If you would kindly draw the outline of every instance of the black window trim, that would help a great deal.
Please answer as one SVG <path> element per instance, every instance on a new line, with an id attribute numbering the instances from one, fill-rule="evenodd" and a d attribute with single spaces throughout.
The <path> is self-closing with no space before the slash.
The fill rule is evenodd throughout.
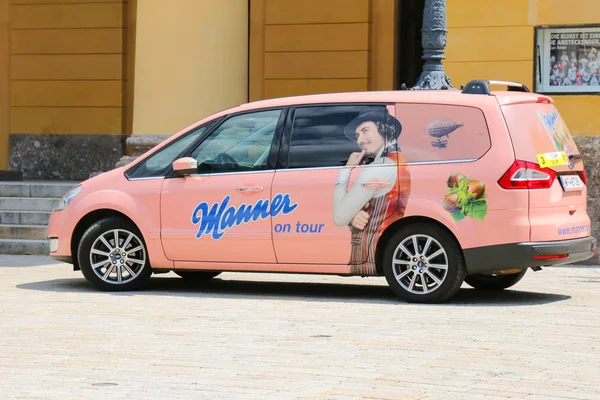
<path id="1" fill-rule="evenodd" d="M 280 150 L 277 160 L 276 169 L 279 170 L 305 170 L 329 168 L 341 168 L 344 166 L 313 167 L 289 168 L 288 163 L 292 129 L 295 118 L 296 112 L 299 109 L 311 108 L 334 107 L 346 106 L 350 107 L 363 106 L 381 106 L 385 107 L 390 106 L 394 106 L 399 103 L 393 102 L 335 102 L 331 103 L 315 103 L 301 104 L 290 106 L 290 110 L 283 133 Z"/>
<path id="2" fill-rule="evenodd" d="M 247 114 L 252 114 L 269 111 L 280 110 L 281 112 L 274 134 L 269 155 L 267 159 L 267 166 L 264 170 L 256 171 L 243 171 L 246 172 L 263 172 L 275 169 L 275 165 L 279 151 L 279 148 L 281 141 L 282 132 L 290 106 L 277 106 L 273 107 L 270 107 L 251 109 L 224 115 L 220 117 L 216 124 L 192 144 L 183 152 L 177 158 L 189 157 L 197 147 L 201 145 L 214 131 L 231 118 Z M 171 165 L 164 179 L 179 178 L 180 176 L 174 174 Z M 242 172 L 239 171 L 232 171 L 228 172 L 221 172 L 212 175 L 233 174 Z M 210 175 L 212 174 L 200 174 L 203 175 Z"/>

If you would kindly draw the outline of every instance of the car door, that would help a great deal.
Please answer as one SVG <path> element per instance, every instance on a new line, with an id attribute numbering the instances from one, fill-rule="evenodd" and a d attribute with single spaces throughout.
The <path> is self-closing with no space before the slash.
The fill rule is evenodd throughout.
<path id="1" fill-rule="evenodd" d="M 273 165 L 278 151 L 273 144 L 283 120 L 285 112 L 281 108 L 248 112 L 231 116 L 214 129 L 189 155 L 198 161 L 198 173 L 184 177 L 169 177 L 163 184 L 161 196 L 161 239 L 166 256 L 171 260 L 182 261 L 276 263 L 272 242 L 270 204 L 271 187 L 274 174 Z"/>
<path id="2" fill-rule="evenodd" d="M 357 272 L 362 269 L 361 265 L 371 260 L 370 268 L 374 268 L 374 256 L 369 249 L 374 246 L 381 231 L 382 225 L 401 204 L 398 192 L 398 170 L 395 133 L 402 128 L 393 121 L 393 107 L 384 105 L 328 105 L 299 107 L 292 110 L 285 131 L 273 184 L 273 194 L 287 193 L 297 208 L 290 214 L 273 216 L 273 241 L 278 263 L 305 264 L 354 265 Z M 387 134 L 379 134 L 384 124 L 377 129 L 375 125 L 367 122 L 371 115 L 380 120 L 386 117 Z M 369 133 L 370 138 L 365 136 L 367 127 L 377 130 Z"/>

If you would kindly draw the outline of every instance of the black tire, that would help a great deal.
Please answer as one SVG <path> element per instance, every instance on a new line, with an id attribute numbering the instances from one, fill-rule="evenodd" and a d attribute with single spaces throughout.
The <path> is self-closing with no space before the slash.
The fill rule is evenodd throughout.
<path id="1" fill-rule="evenodd" d="M 175 273 L 189 282 L 194 283 L 200 283 L 208 281 L 222 273 L 219 271 L 199 271 L 185 270 L 187 271 L 180 270 L 176 270 Z"/>
<path id="2" fill-rule="evenodd" d="M 97 289 L 105 291 L 123 291 L 140 289 L 146 284 L 152 273 L 146 245 L 141 233 L 135 225 L 126 219 L 117 217 L 109 217 L 96 222 L 88 228 L 82 237 L 78 245 L 77 256 L 83 275 Z M 116 230 L 118 246 L 110 248 L 106 246 L 105 242 L 110 246 L 114 246 L 114 236 Z M 105 260 L 107 261 L 100 266 L 92 267 L 92 263 L 98 265 Z M 95 250 L 105 254 L 92 253 L 92 245 Z M 125 248 L 120 248 L 125 244 Z"/>
<path id="3" fill-rule="evenodd" d="M 465 278 L 465 282 L 472 287 L 479 290 L 488 290 L 497 291 L 506 289 L 518 283 L 523 277 L 527 271 L 527 268 L 518 273 L 506 275 L 490 275 L 476 274 L 470 275 Z"/>
<path id="4" fill-rule="evenodd" d="M 448 300 L 458 291 L 465 278 L 466 272 L 462 251 L 456 241 L 451 235 L 441 228 L 429 223 L 415 223 L 401 228 L 387 242 L 383 257 L 383 270 L 387 281 L 391 289 L 398 297 L 409 302 L 420 303 L 440 303 Z M 422 254 L 416 254 L 412 237 L 417 237 L 418 252 L 425 252 Z M 403 247 L 411 254 L 410 258 L 400 247 L 403 242 L 407 245 Z M 435 255 L 440 249 L 444 251 L 439 255 Z M 447 265 L 444 270 L 443 265 Z M 394 259 L 398 260 L 395 264 Z"/>

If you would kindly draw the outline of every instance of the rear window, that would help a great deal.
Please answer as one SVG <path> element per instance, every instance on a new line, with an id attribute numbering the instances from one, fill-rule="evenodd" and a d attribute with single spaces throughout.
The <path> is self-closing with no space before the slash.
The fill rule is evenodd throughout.
<path id="1" fill-rule="evenodd" d="M 548 154 L 564 152 L 567 159 L 570 154 L 578 154 L 577 146 L 566 124 L 554 104 L 542 103 L 533 103 L 529 104 L 518 104 L 503 106 L 503 111 L 513 143 L 516 159 L 539 163 L 538 156 Z"/>

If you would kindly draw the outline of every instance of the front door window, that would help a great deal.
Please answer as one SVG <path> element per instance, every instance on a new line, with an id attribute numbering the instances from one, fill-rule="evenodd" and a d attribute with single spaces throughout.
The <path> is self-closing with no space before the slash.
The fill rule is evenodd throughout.
<path id="1" fill-rule="evenodd" d="M 191 157 L 198 160 L 198 173 L 218 173 L 252 171 L 257 171 L 266 169 L 269 154 L 274 134 L 281 114 L 281 110 L 270 110 L 266 111 L 244 114 L 232 117 L 226 121 L 220 126 L 192 152 Z"/>

